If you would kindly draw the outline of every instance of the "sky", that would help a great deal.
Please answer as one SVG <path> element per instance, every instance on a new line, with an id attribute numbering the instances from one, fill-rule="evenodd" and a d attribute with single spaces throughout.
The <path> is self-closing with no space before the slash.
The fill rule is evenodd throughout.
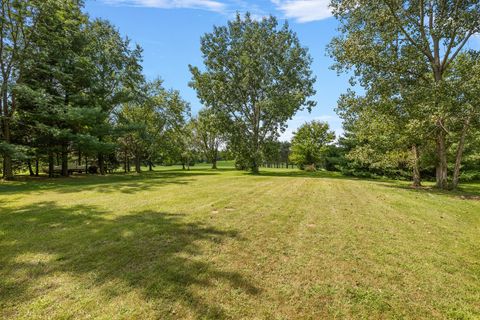
<path id="1" fill-rule="evenodd" d="M 202 59 L 200 49 L 200 37 L 204 34 L 212 31 L 214 25 L 224 25 L 238 12 L 243 13 L 248 11 L 256 18 L 272 14 L 281 20 L 288 20 L 291 29 L 296 32 L 302 45 L 308 48 L 313 60 L 312 70 L 317 79 L 315 86 L 317 93 L 312 99 L 317 102 L 316 108 L 310 113 L 303 111 L 298 112 L 293 119 L 288 122 L 288 130 L 281 135 L 281 140 L 290 140 L 294 131 L 302 124 L 315 119 L 328 122 L 337 135 L 342 133 L 341 121 L 334 111 L 338 98 L 349 86 L 347 75 L 339 75 L 329 68 L 333 63 L 332 59 L 326 55 L 326 46 L 337 32 L 338 23 L 332 16 L 328 6 L 329 0 L 86 0 L 85 11 L 93 18 L 102 18 L 111 21 L 119 30 L 123 36 L 128 36 L 132 42 L 137 43 L 144 49 L 143 56 L 144 73 L 148 79 L 162 78 L 166 87 L 179 90 L 183 98 L 191 104 L 193 115 L 202 107 L 194 90 L 188 86 L 191 76 L 187 65 L 202 66 Z"/>

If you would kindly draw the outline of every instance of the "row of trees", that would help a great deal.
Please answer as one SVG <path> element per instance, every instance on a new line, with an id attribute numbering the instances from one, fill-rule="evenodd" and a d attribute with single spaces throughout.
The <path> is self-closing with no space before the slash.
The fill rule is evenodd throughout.
<path id="1" fill-rule="evenodd" d="M 274 17 L 256 20 L 246 13 L 204 35 L 200 41 L 204 64 L 201 68 L 190 66 L 193 87 L 204 106 L 195 119 L 189 117 L 189 107 L 177 91 L 164 89 L 160 80 L 147 82 L 142 75 L 140 47 L 134 46 L 106 20 L 91 20 L 81 11 L 83 3 L 77 0 L 8 0 L 2 2 L 0 10 L 1 128 L 0 153 L 3 159 L 3 177 L 12 179 L 15 160 L 31 164 L 47 163 L 50 176 L 60 162 L 62 175 L 69 175 L 69 162 L 74 159 L 103 173 L 122 164 L 127 172 L 132 164 L 140 172 L 142 164 L 181 163 L 188 166 L 194 159 L 203 158 L 215 168 L 220 150 L 226 150 L 236 162 L 237 167 L 257 173 L 261 165 L 296 164 L 300 167 L 322 165 L 354 171 L 410 170 L 415 186 L 420 185 L 422 174 L 434 167 L 438 187 L 445 188 L 458 185 L 462 163 L 478 154 L 479 128 L 480 52 L 464 49 L 469 40 L 480 28 L 480 5 L 475 1 L 381 1 L 333 0 L 331 6 L 341 24 L 340 35 L 332 40 L 329 51 L 337 62 L 333 67 L 340 72 L 353 70 L 352 82 L 364 88 L 363 96 L 350 91 L 340 98 L 337 111 L 344 120 L 345 136 L 339 140 L 339 146 L 332 146 L 334 136 L 325 123 L 313 122 L 300 127 L 291 144 L 278 142 L 279 135 L 285 130 L 287 121 L 304 108 L 310 111 L 316 104 L 309 98 L 315 94 L 310 55 L 287 24 L 280 25 Z"/>
<path id="2" fill-rule="evenodd" d="M 53 175 L 57 170 L 67 177 L 71 163 L 74 159 L 77 166 L 84 165 L 102 174 L 123 162 L 125 169 L 129 170 L 131 159 L 138 172 L 142 163 L 147 162 L 151 164 L 159 159 L 180 159 L 186 147 L 177 137 L 184 133 L 190 106 L 180 98 L 179 92 L 164 89 L 160 80 L 147 82 L 142 74 L 141 61 L 141 48 L 132 44 L 128 39 L 122 38 L 114 26 L 104 20 L 91 20 L 82 11 L 83 1 L 71 0 L 28 1 L 18 0 L 7 0 L 1 2 L 0 13 L 0 95 L 1 137 L 0 144 L 3 178 L 12 179 L 15 167 L 27 162 L 31 174 L 38 174 L 39 166 L 48 164 L 48 174 Z"/>
<path id="3" fill-rule="evenodd" d="M 0 153 L 3 159 L 3 178 L 12 179 L 15 167 L 23 167 L 26 163 L 31 174 L 36 176 L 43 166 L 52 177 L 56 172 L 68 177 L 72 167 L 78 170 L 105 173 L 122 165 L 125 171 L 141 171 L 141 166 L 147 164 L 151 170 L 155 163 L 171 164 L 181 163 L 187 166 L 200 159 L 210 162 L 214 169 L 221 150 L 236 160 L 237 167 L 257 172 L 260 165 L 274 166 L 291 165 L 289 143 L 281 143 L 276 140 L 286 126 L 286 122 L 299 110 L 306 106 L 309 110 L 316 104 L 307 98 L 314 94 L 313 85 L 315 79 L 310 69 L 311 59 L 287 24 L 280 26 L 274 16 L 257 22 L 247 14 L 243 20 L 239 15 L 225 27 L 217 27 L 201 39 L 205 65 L 204 71 L 191 66 L 193 78 L 191 84 L 205 106 L 194 119 L 190 117 L 188 103 L 182 100 L 178 91 L 164 89 L 161 80 L 147 82 L 142 74 L 140 47 L 132 45 L 129 40 L 121 37 L 115 27 L 105 20 L 91 20 L 82 11 L 83 2 L 74 0 L 29 1 L 9 0 L 2 2 L 0 28 L 2 39 L 0 48 L 1 58 L 2 101 L 0 105 L 2 116 Z M 295 163 L 315 162 L 311 155 L 302 155 L 298 141 L 294 141 Z"/>

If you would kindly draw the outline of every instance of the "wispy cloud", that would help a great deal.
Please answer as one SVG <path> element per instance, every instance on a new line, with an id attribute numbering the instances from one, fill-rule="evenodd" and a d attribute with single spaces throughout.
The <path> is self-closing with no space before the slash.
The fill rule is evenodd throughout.
<path id="1" fill-rule="evenodd" d="M 329 6 L 330 0 L 270 0 L 276 7 L 280 11 L 288 18 L 292 18 L 298 22 L 303 23 L 326 19 L 332 16 Z"/>
<path id="2" fill-rule="evenodd" d="M 212 0 L 104 0 L 105 3 L 112 5 L 119 5 L 134 6 L 154 8 L 169 9 L 201 9 L 211 11 L 220 12 L 224 12 L 227 7 L 223 2 Z"/>

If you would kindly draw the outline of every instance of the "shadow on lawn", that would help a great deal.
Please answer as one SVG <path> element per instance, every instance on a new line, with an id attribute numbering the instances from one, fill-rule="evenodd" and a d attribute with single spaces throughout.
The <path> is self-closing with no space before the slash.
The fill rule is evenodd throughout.
<path id="1" fill-rule="evenodd" d="M 415 188 L 408 184 L 388 183 L 384 183 L 385 187 L 405 190 L 422 194 L 438 195 L 466 200 L 476 200 L 480 201 L 480 184 L 477 188 L 471 184 L 461 184 L 457 190 L 444 190 L 433 187 L 428 186 L 424 186 L 419 188 Z"/>
<path id="2" fill-rule="evenodd" d="M 184 215 L 145 211 L 112 219 L 105 217 L 105 213 L 92 206 L 80 205 L 62 208 L 53 202 L 44 202 L 14 209 L 1 207 L 0 237 L 0 289 L 0 309 L 20 304 L 42 295 L 48 295 L 48 291 L 56 288 L 48 286 L 34 289 L 43 277 L 64 273 L 77 279 L 83 288 L 101 289 L 105 299 L 113 299 L 125 293 L 125 287 L 138 290 L 143 294 L 145 300 L 159 304 L 159 317 L 168 316 L 166 309 L 178 304 L 192 311 L 197 317 L 222 318 L 226 317 L 220 305 L 212 304 L 193 292 L 191 286 L 212 287 L 223 283 L 233 289 L 254 295 L 260 291 L 250 281 L 237 272 L 222 270 L 202 258 L 201 245 L 219 245 L 228 239 L 240 240 L 234 230 L 221 230 L 199 223 L 187 223 L 182 221 Z M 75 293 L 65 292 L 69 296 Z"/>
<path id="3" fill-rule="evenodd" d="M 412 191 L 413 192 L 428 193 L 447 196 L 451 197 L 455 197 L 466 200 L 480 200 L 480 183 L 461 183 L 458 190 L 453 191 L 451 190 L 442 190 L 432 187 L 412 188 L 411 182 L 403 180 L 394 180 L 367 178 L 362 178 L 350 176 L 345 176 L 338 172 L 332 172 L 324 171 L 310 172 L 292 169 L 268 170 L 262 170 L 258 176 L 275 177 L 306 178 L 319 179 L 333 179 L 357 181 L 369 181 L 390 188 L 394 188 Z"/>
<path id="4" fill-rule="evenodd" d="M 220 174 L 213 171 L 194 171 L 170 170 L 168 171 L 162 171 L 144 172 L 140 174 L 125 174 L 119 173 L 102 176 L 98 175 L 74 175 L 68 178 L 24 177 L 17 178 L 17 181 L 0 183 L 0 195 L 34 192 L 40 192 L 53 189 L 57 192 L 64 193 L 74 193 L 84 191 L 91 191 L 107 193 L 113 192 L 132 193 L 148 190 L 155 187 L 171 184 L 186 184 L 195 180 L 195 177 Z"/>

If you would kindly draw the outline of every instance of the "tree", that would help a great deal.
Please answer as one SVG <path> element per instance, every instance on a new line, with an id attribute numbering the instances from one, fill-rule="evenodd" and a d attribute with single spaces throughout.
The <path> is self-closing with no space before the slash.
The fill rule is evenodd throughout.
<path id="1" fill-rule="evenodd" d="M 41 11 L 37 14 L 36 27 L 30 38 L 30 45 L 24 54 L 23 68 L 21 76 L 17 79 L 14 92 L 16 100 L 19 120 L 26 129 L 32 130 L 36 142 L 40 142 L 49 153 L 56 151 L 61 154 L 61 172 L 63 176 L 68 176 L 68 157 L 69 149 L 76 140 L 80 138 L 81 130 L 91 119 L 90 112 L 84 109 L 92 107 L 84 100 L 84 94 L 90 83 L 86 72 L 87 62 L 84 58 L 86 38 L 84 32 L 84 28 L 88 20 L 82 12 L 78 1 L 53 1 L 39 7 Z M 52 175 L 53 157 L 49 157 L 50 176 Z"/>
<path id="2" fill-rule="evenodd" d="M 25 56 L 25 52 L 29 49 L 32 35 L 36 27 L 40 9 L 41 2 L 33 1 L 11 0 L 2 0 L 0 7 L 0 117 L 0 149 L 3 160 L 3 179 L 13 179 L 12 160 L 12 156 L 20 150 L 10 143 L 12 138 L 11 126 L 16 114 L 17 107 L 14 90 L 17 81 L 21 79 Z"/>
<path id="3" fill-rule="evenodd" d="M 375 85 L 382 78 L 387 81 L 394 81 L 400 78 L 422 82 L 426 84 L 421 103 L 429 107 L 429 121 L 435 128 L 436 158 L 436 178 L 437 188 L 448 188 L 447 137 L 450 114 L 449 105 L 445 103 L 445 77 L 448 70 L 473 34 L 480 30 L 480 4 L 477 0 L 463 1 L 385 0 L 379 1 L 367 0 L 359 2 L 355 0 L 333 0 L 331 5 L 334 14 L 340 21 L 342 35 L 333 39 L 330 46 L 330 52 L 337 61 L 336 68 L 340 71 L 353 67 L 361 85 L 367 90 L 378 90 Z"/>
<path id="4" fill-rule="evenodd" d="M 92 72 L 93 76 L 89 92 L 90 103 L 100 108 L 102 116 L 98 118 L 96 123 L 91 129 L 91 134 L 97 137 L 98 141 L 96 153 L 99 169 L 101 174 L 105 173 L 104 159 L 106 154 L 112 151 L 114 146 L 107 140 L 113 129 L 112 113 L 123 104 L 133 100 L 140 95 L 138 92 L 142 87 L 145 82 L 144 78 L 142 74 L 141 59 L 142 50 L 138 45 L 131 48 L 131 44 L 129 38 L 123 39 L 116 28 L 107 21 L 101 20 L 95 20 L 90 23 L 86 32 L 89 35 L 88 46 L 89 55 L 92 62 Z"/>
<path id="5" fill-rule="evenodd" d="M 217 169 L 218 152 L 221 145 L 224 141 L 224 129 L 227 120 L 222 117 L 222 114 L 214 112 L 215 111 L 211 109 L 206 108 L 199 111 L 197 118 L 193 120 L 194 128 L 194 137 L 208 162 L 212 163 L 212 169 Z"/>
<path id="6" fill-rule="evenodd" d="M 452 119 L 455 126 L 453 132 L 458 133 L 453 135 L 453 139 L 456 140 L 455 159 L 452 182 L 452 188 L 457 188 L 459 183 L 460 173 L 465 146 L 471 133 L 476 133 L 472 128 L 478 128 L 480 124 L 480 52 L 470 51 L 461 54 L 452 66 L 451 70 L 447 76 L 449 80 L 453 107 L 456 112 Z"/>
<path id="7" fill-rule="evenodd" d="M 349 135 L 350 141 L 353 137 L 355 142 L 347 154 L 347 158 L 353 162 L 353 167 L 362 170 L 374 171 L 383 175 L 390 175 L 404 168 L 408 168 L 412 170 L 413 185 L 417 187 L 421 185 L 420 168 L 420 152 L 431 144 L 426 135 L 432 128 L 422 123 L 427 116 L 428 108 L 424 108 L 418 95 L 423 89 L 406 81 L 399 80 L 385 84 L 377 82 L 376 87 L 383 86 L 382 90 L 368 90 L 364 96 L 358 96 L 352 92 L 342 95 L 337 108 L 337 112 L 344 121 L 344 129 Z M 392 98 L 392 92 L 398 92 L 396 96 Z"/>
<path id="8" fill-rule="evenodd" d="M 334 132 L 330 131 L 328 123 L 315 120 L 311 122 L 303 124 L 295 133 L 293 139 L 292 137 L 291 154 L 290 159 L 300 167 L 303 168 L 307 165 L 309 165 L 314 169 L 324 158 L 326 147 L 335 140 L 335 136 Z"/>
<path id="9" fill-rule="evenodd" d="M 309 112 L 316 103 L 307 99 L 315 93 L 313 88 L 314 78 L 310 69 L 311 59 L 306 49 L 301 46 L 297 36 L 291 31 L 286 23 L 281 28 L 274 17 L 265 18 L 257 22 L 247 13 L 243 20 L 238 13 L 235 20 L 229 22 L 227 26 L 215 27 L 212 33 L 205 34 L 201 40 L 201 49 L 204 59 L 205 71 L 190 66 L 193 78 L 190 84 L 197 92 L 198 97 L 204 105 L 226 115 L 234 127 L 228 131 L 237 136 L 229 138 L 237 141 L 237 152 L 245 163 L 254 173 L 258 173 L 265 142 L 276 138 L 281 130 L 285 129 L 287 121 L 299 110 L 306 106 Z"/>
<path id="10" fill-rule="evenodd" d="M 179 92 L 172 90 L 168 91 L 162 87 L 162 80 L 155 80 L 145 85 L 141 95 L 136 99 L 124 104 L 118 114 L 118 127 L 123 132 L 120 141 L 124 148 L 125 158 L 128 157 L 127 153 L 133 153 L 135 165 L 135 169 L 139 174 L 141 170 L 141 163 L 145 160 L 149 165 L 151 171 L 152 165 L 160 156 L 160 154 L 167 144 L 165 140 L 173 138 L 173 133 L 181 130 L 185 123 L 185 118 L 189 112 L 189 107 L 188 103 L 181 99 Z"/>

